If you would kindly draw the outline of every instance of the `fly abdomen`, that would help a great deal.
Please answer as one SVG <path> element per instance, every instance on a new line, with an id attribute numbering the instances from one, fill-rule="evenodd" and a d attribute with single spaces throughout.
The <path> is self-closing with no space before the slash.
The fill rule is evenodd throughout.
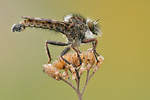
<path id="1" fill-rule="evenodd" d="M 27 19 L 29 20 L 25 20 L 20 23 L 26 27 L 33 27 L 37 28 L 50 29 L 50 22 L 46 22 L 33 20 Z"/>
<path id="2" fill-rule="evenodd" d="M 20 32 L 24 30 L 24 29 L 28 27 L 32 27 L 46 29 L 52 30 L 63 33 L 63 35 L 66 31 L 65 30 L 66 27 L 69 27 L 70 24 L 66 22 L 53 20 L 51 19 L 37 18 L 33 17 L 29 17 L 26 16 L 21 18 L 24 18 L 25 20 L 20 22 L 20 24 L 17 24 L 13 25 L 12 30 L 14 33 L 15 31 Z"/>

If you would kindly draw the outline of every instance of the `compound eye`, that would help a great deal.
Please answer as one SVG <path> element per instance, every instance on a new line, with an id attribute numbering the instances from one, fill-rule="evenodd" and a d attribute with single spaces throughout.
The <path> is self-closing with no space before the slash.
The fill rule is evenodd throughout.
<path id="1" fill-rule="evenodd" d="M 92 22 L 88 22 L 89 29 L 93 32 L 94 28 L 94 26 Z"/>

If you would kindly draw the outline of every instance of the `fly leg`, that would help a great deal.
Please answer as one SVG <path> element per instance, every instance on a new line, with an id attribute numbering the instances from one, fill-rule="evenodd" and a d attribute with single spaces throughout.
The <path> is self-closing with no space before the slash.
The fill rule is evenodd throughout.
<path id="1" fill-rule="evenodd" d="M 48 57 L 49 61 L 47 62 L 50 63 L 52 59 L 50 53 L 48 46 L 48 44 L 60 46 L 65 46 L 69 45 L 69 43 L 65 43 L 56 41 L 46 41 L 46 50 Z"/>
<path id="2" fill-rule="evenodd" d="M 64 61 L 70 65 L 72 65 L 75 69 L 76 74 L 78 79 L 80 79 L 78 71 L 76 68 L 76 66 L 65 59 L 63 56 L 64 55 L 68 52 L 70 51 L 71 47 L 69 46 L 66 48 L 65 48 L 61 54 L 61 57 Z"/>
<path id="3" fill-rule="evenodd" d="M 81 63 L 77 66 L 80 66 L 82 63 L 81 58 L 79 54 L 80 52 L 81 54 L 81 52 L 72 46 L 73 50 L 75 50 L 75 52 L 76 52 L 80 62 Z"/>
<path id="4" fill-rule="evenodd" d="M 93 47 L 93 51 L 96 59 L 98 63 L 99 61 L 97 57 L 98 55 L 99 57 L 99 55 L 96 50 L 97 43 L 97 39 L 93 38 L 95 39 L 86 39 L 81 42 L 83 43 L 87 43 L 92 42 Z M 96 56 L 96 55 L 97 55 L 97 56 Z"/>
<path id="5" fill-rule="evenodd" d="M 95 54 L 96 52 L 97 56 L 99 56 L 98 52 L 96 50 L 97 41 L 96 40 L 96 44 L 93 43 L 95 42 L 92 42 L 93 47 L 95 45 Z"/>

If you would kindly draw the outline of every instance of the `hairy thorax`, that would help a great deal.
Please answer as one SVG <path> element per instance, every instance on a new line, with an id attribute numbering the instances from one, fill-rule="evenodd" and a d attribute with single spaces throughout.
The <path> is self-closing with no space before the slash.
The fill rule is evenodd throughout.
<path id="1" fill-rule="evenodd" d="M 78 24 L 76 24 L 71 26 L 69 29 L 69 30 L 66 35 L 67 38 L 69 43 L 71 43 L 73 47 L 74 46 L 75 48 L 75 46 L 79 46 L 81 41 L 86 37 L 84 37 L 85 35 L 86 30 L 87 32 L 87 28 L 86 24 L 82 23 Z"/>

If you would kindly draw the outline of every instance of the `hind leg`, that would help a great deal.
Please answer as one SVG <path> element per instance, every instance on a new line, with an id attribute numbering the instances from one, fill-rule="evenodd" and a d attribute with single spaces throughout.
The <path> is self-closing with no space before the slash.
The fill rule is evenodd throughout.
<path id="1" fill-rule="evenodd" d="M 48 44 L 59 46 L 65 46 L 69 45 L 69 43 L 65 43 L 56 41 L 46 41 L 45 46 L 46 44 L 46 50 L 48 57 L 49 61 L 48 59 L 48 63 L 50 63 L 52 59 L 50 53 L 48 46 Z"/>

